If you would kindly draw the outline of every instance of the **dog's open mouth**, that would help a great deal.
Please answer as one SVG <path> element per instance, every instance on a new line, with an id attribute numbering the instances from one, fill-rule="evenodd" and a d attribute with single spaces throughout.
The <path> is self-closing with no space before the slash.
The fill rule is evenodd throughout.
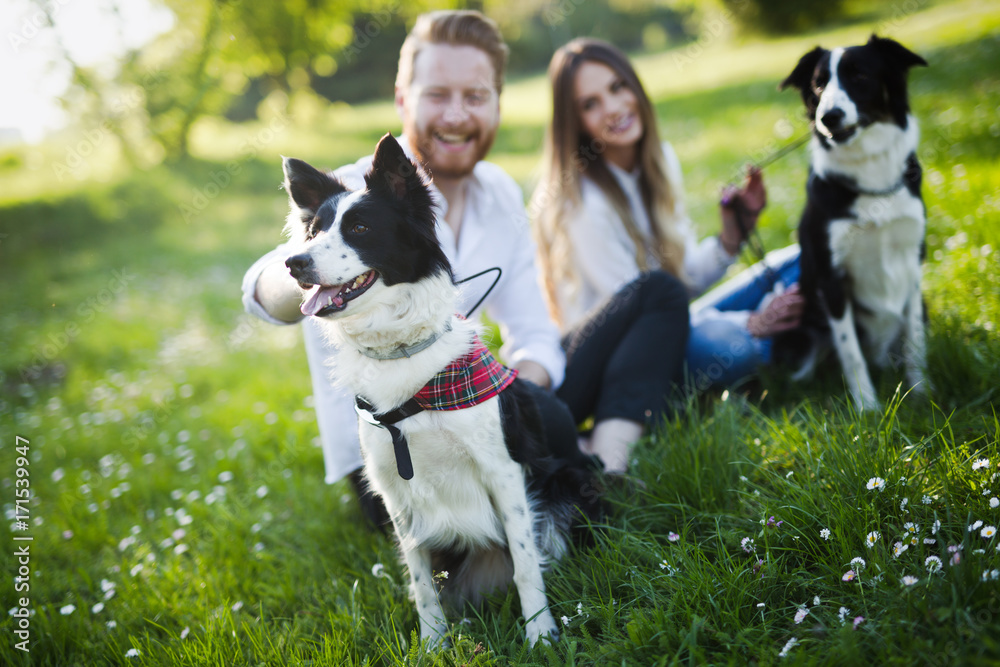
<path id="1" fill-rule="evenodd" d="M 824 129 L 824 134 L 836 143 L 841 144 L 846 142 L 855 134 L 858 129 L 858 125 L 852 125 L 847 127 L 839 128 L 835 130 Z"/>
<path id="2" fill-rule="evenodd" d="M 341 311 L 345 308 L 348 302 L 358 297 L 370 288 L 378 278 L 377 272 L 373 270 L 355 277 L 352 281 L 339 285 L 301 285 L 309 290 L 307 298 L 299 309 L 304 315 L 322 317 Z"/>

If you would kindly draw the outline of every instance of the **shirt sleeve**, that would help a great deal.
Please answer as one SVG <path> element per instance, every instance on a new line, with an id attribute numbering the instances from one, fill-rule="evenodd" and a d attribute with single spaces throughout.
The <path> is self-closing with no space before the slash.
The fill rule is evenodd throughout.
<path id="1" fill-rule="evenodd" d="M 511 178 L 502 189 L 501 214 L 513 222 L 506 231 L 514 236 L 500 282 L 486 304 L 487 315 L 500 324 L 504 344 L 501 353 L 510 365 L 515 365 L 526 360 L 534 361 L 543 367 L 549 375 L 553 390 L 562 383 L 565 372 L 565 355 L 562 349 L 558 330 L 550 317 L 542 293 L 535 258 L 535 245 L 531 236 L 520 188 Z"/>
<path id="2" fill-rule="evenodd" d="M 596 185 L 584 180 L 581 185 L 581 206 L 579 212 L 567 219 L 573 230 L 570 237 L 575 264 L 582 279 L 597 297 L 597 301 L 602 301 L 639 276 L 640 272 L 636 259 L 634 244 L 624 231 L 624 226 L 617 213 Z"/>

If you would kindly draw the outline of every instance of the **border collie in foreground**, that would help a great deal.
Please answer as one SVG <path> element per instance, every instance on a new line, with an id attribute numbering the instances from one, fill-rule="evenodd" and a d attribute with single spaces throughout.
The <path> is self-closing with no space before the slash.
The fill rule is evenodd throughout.
<path id="1" fill-rule="evenodd" d="M 902 354 L 909 384 L 916 393 L 926 393 L 924 312 L 920 285 L 926 221 L 921 191 L 922 171 L 917 159 L 918 128 L 907 98 L 907 73 L 911 67 L 928 63 L 895 41 L 873 35 L 865 45 L 829 50 L 818 47 L 804 56 L 779 88 L 798 87 L 814 126 L 806 204 L 799 227 L 801 251 L 801 288 L 808 301 L 802 329 L 778 340 L 778 350 L 799 348 L 801 367 L 794 377 L 799 380 L 812 372 L 827 337 L 831 335 L 855 405 L 861 411 L 880 407 L 862 351 L 862 340 L 873 361 L 883 368 Z"/>
<path id="2" fill-rule="evenodd" d="M 439 643 L 449 630 L 437 593 L 448 603 L 476 602 L 513 581 L 518 591 L 528 639 L 533 645 L 541 636 L 558 639 L 557 627 L 548 606 L 542 572 L 565 552 L 570 529 L 582 519 L 581 511 L 597 519 L 597 494 L 591 470 L 580 463 L 556 459 L 547 451 L 538 410 L 527 385 L 493 358 L 470 323 L 455 314 L 457 293 L 450 265 L 436 239 L 434 206 L 428 186 L 391 134 L 380 139 L 363 190 L 349 191 L 339 181 L 296 159 L 284 158 L 285 187 L 290 199 L 288 230 L 301 247 L 285 264 L 307 293 L 301 312 L 318 319 L 339 350 L 333 363 L 334 378 L 356 395 L 365 475 L 373 491 L 383 499 L 391 517 L 410 576 L 422 637 Z"/>

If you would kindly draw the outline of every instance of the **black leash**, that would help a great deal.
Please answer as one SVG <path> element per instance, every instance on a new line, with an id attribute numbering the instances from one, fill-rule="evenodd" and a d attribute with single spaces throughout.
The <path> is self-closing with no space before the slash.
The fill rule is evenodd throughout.
<path id="1" fill-rule="evenodd" d="M 476 303 L 465 315 L 465 319 L 468 319 L 471 314 L 479 307 L 496 286 L 502 275 L 502 271 L 500 267 L 492 267 L 455 282 L 456 285 L 464 283 L 484 275 L 489 272 L 496 271 L 497 275 L 488 289 Z"/>
<path id="2" fill-rule="evenodd" d="M 744 208 L 738 201 L 732 202 L 725 200 L 722 205 L 733 211 L 737 225 L 743 240 L 760 262 L 765 260 L 766 250 L 762 242 L 757 226 L 749 231 L 743 216 Z M 804 145 L 812 135 L 812 127 L 810 130 L 787 145 L 777 150 L 758 162 L 754 163 L 754 167 L 760 171 Z M 765 273 L 773 283 L 775 276 L 773 269 L 765 263 Z"/>

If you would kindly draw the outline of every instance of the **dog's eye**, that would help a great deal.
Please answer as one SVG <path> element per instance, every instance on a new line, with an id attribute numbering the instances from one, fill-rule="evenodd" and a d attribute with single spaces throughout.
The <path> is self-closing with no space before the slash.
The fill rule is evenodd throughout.
<path id="1" fill-rule="evenodd" d="M 367 232 L 369 228 L 362 224 L 354 224 L 350 229 L 350 233 L 358 235 L 363 234 Z"/>

